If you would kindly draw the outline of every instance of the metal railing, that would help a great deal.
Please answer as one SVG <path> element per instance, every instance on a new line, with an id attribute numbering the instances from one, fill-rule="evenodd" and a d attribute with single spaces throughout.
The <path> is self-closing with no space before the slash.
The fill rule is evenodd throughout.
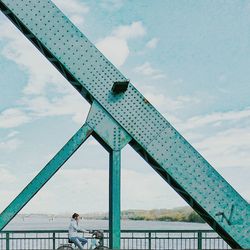
<path id="1" fill-rule="evenodd" d="M 121 235 L 121 249 L 147 249 L 151 250 L 160 249 L 168 250 L 195 249 L 231 249 L 224 240 L 219 237 L 218 234 L 211 230 L 122 230 Z M 67 242 L 68 235 L 66 230 L 33 230 L 25 231 L 4 231 L 0 232 L 0 250 L 55 250 L 62 244 L 68 243 Z M 108 246 L 108 231 L 104 229 L 104 245 Z M 88 250 L 89 245 L 89 240 L 85 247 Z M 91 238 L 87 235 L 83 235 L 88 239 Z"/>

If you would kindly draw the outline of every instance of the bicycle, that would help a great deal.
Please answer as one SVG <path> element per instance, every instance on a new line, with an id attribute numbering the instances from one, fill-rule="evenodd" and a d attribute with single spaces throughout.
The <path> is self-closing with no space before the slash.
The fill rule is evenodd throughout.
<path id="1" fill-rule="evenodd" d="M 104 246 L 104 236 L 103 231 L 99 230 L 93 230 L 95 231 L 90 231 L 90 234 L 92 234 L 91 243 L 90 249 L 95 250 L 105 250 L 109 249 L 108 247 Z M 59 250 L 79 250 L 79 248 L 77 247 L 73 247 L 74 243 L 72 242 L 68 239 L 68 243 L 67 244 L 63 244 L 56 249 Z"/>

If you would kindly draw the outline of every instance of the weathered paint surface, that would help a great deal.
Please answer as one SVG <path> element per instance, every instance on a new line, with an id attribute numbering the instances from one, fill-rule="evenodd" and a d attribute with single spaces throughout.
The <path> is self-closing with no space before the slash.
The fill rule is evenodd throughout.
<path id="1" fill-rule="evenodd" d="M 211 226 L 234 248 L 250 248 L 250 206 L 219 174 L 165 119 L 139 92 L 130 82 L 127 91 L 123 94 L 113 95 L 111 89 L 115 81 L 126 81 L 126 79 L 95 47 L 51 1 L 27 0 L 18 1 L 8 0 L 0 0 L 0 7 L 3 12 L 69 81 L 83 97 L 91 103 L 95 100 L 132 138 L 131 145 Z"/>

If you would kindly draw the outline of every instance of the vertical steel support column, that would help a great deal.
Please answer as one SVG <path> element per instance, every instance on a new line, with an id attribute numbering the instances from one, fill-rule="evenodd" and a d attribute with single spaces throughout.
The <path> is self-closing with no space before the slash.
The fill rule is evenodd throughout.
<path id="1" fill-rule="evenodd" d="M 199 231 L 197 235 L 198 241 L 198 245 L 197 243 L 198 247 L 198 250 L 202 250 L 202 232 Z"/>
<path id="2" fill-rule="evenodd" d="M 56 248 L 56 233 L 54 231 L 52 235 L 53 235 L 53 250 L 57 249 Z"/>
<path id="3" fill-rule="evenodd" d="M 152 236 L 150 231 L 148 234 L 148 241 L 149 239 L 148 245 L 148 249 L 151 250 L 152 246 L 151 245 L 151 238 Z"/>
<path id="4" fill-rule="evenodd" d="M 121 179 L 121 149 L 127 145 L 132 139 L 128 133 L 121 127 L 119 125 L 100 105 L 98 102 L 94 101 L 91 107 L 89 114 L 87 118 L 87 122 L 93 130 L 93 135 L 99 142 L 109 153 L 109 245 L 110 249 L 120 249 L 120 211 L 121 207 L 120 203 L 121 189 L 120 185 Z M 113 98 L 119 98 L 118 96 Z"/>
<path id="5" fill-rule="evenodd" d="M 10 250 L 10 233 L 6 233 L 6 250 Z"/>
<path id="6" fill-rule="evenodd" d="M 120 195 L 121 177 L 120 179 L 121 171 L 121 150 L 111 150 L 109 157 L 109 161 L 110 166 L 109 171 L 109 247 L 112 249 L 120 249 L 120 199 Z"/>

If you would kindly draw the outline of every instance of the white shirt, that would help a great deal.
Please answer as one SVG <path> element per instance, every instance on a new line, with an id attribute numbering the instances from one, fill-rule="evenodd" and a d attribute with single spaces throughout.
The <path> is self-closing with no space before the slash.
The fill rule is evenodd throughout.
<path id="1" fill-rule="evenodd" d="M 68 229 L 69 237 L 69 238 L 73 237 L 77 237 L 78 235 L 77 231 L 78 233 L 78 231 L 87 232 L 86 230 L 81 228 L 78 226 L 78 222 L 74 219 L 72 218 Z"/>

